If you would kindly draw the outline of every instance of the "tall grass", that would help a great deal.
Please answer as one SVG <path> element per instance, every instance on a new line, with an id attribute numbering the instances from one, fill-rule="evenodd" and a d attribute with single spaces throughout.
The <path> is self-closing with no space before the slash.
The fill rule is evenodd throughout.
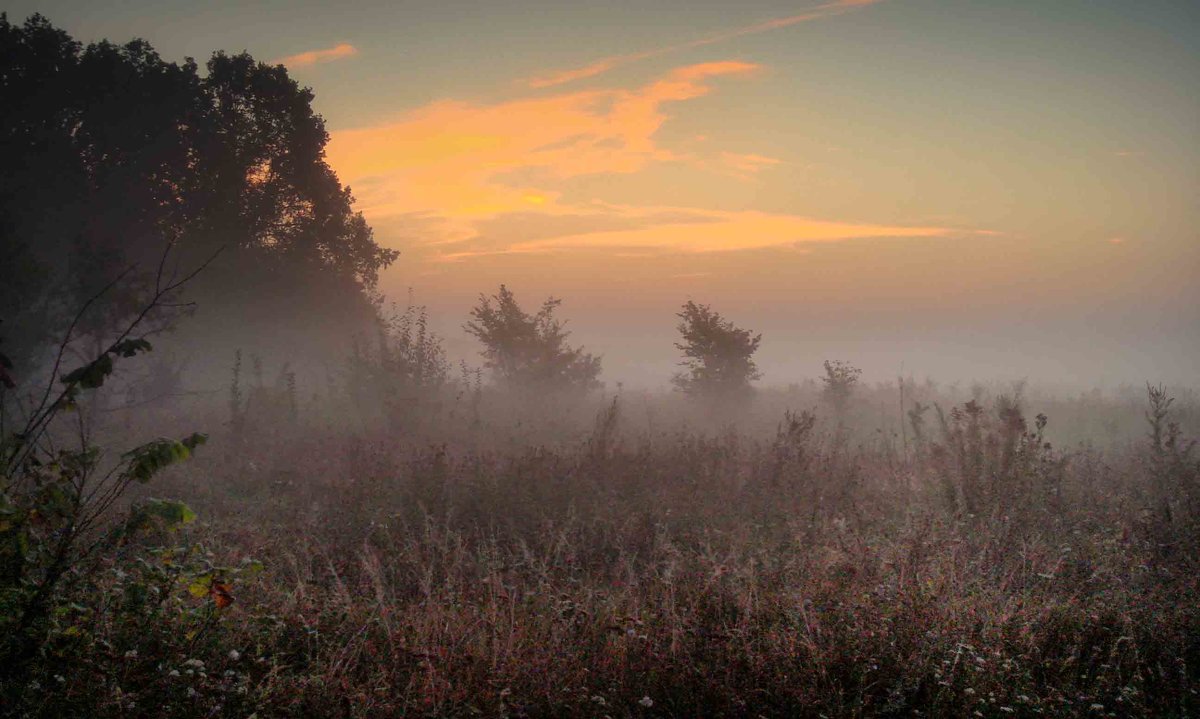
<path id="1" fill-rule="evenodd" d="M 593 416 L 521 414 L 495 396 L 472 396 L 473 411 L 456 411 L 450 399 L 436 428 L 420 435 L 386 423 L 348 434 L 321 423 L 321 398 L 301 404 L 286 432 L 268 416 L 239 414 L 242 435 L 176 470 L 159 491 L 186 498 L 202 519 L 180 530 L 144 538 L 113 560 L 62 623 L 67 627 L 41 663 L 15 712 L 35 716 L 579 716 L 1191 716 L 1200 711 L 1200 595 L 1194 498 L 1199 468 L 1171 415 L 1192 416 L 1153 394 L 1141 439 L 1058 446 L 1051 442 L 1054 416 L 1028 419 L 1023 401 L 982 392 L 951 407 L 943 393 L 912 394 L 940 410 L 908 409 L 910 451 L 877 425 L 873 389 L 865 388 L 829 422 L 814 386 L 810 410 L 700 422 L 674 399 L 606 396 Z M 210 586 L 191 591 L 206 576 L 229 587 L 233 605 L 218 609 Z M 1124 420 L 1125 404 L 1095 397 L 1086 401 Z M 764 395 L 756 411 L 771 412 L 780 398 Z"/>

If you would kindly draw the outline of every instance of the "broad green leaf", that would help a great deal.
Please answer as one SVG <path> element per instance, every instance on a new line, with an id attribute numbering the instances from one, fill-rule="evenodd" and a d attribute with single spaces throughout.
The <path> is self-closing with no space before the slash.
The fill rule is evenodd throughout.
<path id="1" fill-rule="evenodd" d="M 62 377 L 62 381 L 67 384 L 77 384 L 84 389 L 93 389 L 102 386 L 106 377 L 113 372 L 113 362 L 111 356 L 105 353 L 88 364 L 73 371 Z"/>
<path id="2" fill-rule="evenodd" d="M 197 515 L 184 502 L 170 500 L 150 499 L 143 505 L 143 509 L 148 515 L 160 518 L 166 522 L 168 526 L 174 527 L 188 524 L 194 521 Z"/>
<path id="3" fill-rule="evenodd" d="M 134 357 L 138 352 L 148 352 L 152 350 L 152 346 L 146 339 L 127 339 L 113 346 L 110 351 L 126 358 Z"/>
<path id="4" fill-rule="evenodd" d="M 210 594 L 213 578 L 211 574 L 207 574 L 196 578 L 188 587 L 189 593 L 196 598 L 202 598 Z"/>

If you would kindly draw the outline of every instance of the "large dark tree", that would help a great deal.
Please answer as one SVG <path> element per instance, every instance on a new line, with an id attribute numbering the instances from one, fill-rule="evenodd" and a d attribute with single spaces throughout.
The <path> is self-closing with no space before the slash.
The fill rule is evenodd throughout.
<path id="1" fill-rule="evenodd" d="M 0 14 L 0 315 L 10 354 L 28 359 L 47 336 L 57 335 L 69 312 L 128 267 L 137 267 L 87 320 L 83 330 L 100 335 L 138 305 L 168 244 L 180 266 L 190 266 L 224 250 L 192 290 L 210 324 L 228 335 L 262 336 L 265 327 L 301 342 L 308 328 L 367 326 L 378 272 L 396 258 L 396 252 L 381 248 L 323 156 L 328 137 L 321 117 L 312 111 L 312 92 L 290 79 L 285 68 L 255 62 L 250 55 L 214 54 L 202 75 L 192 59 L 167 63 L 144 41 L 82 45 L 38 15 L 17 26 Z"/>
<path id="2" fill-rule="evenodd" d="M 523 311 L 508 288 L 502 284 L 497 294 L 490 297 L 480 295 L 479 303 L 471 312 L 472 320 L 466 324 L 465 330 L 479 339 L 484 346 L 483 355 L 487 367 L 501 384 L 520 389 L 585 390 L 599 387 L 598 376 L 601 370 L 601 360 L 579 348 L 574 348 L 565 343 L 569 333 L 554 315 L 562 300 L 548 298 L 536 314 L 529 314 Z"/>

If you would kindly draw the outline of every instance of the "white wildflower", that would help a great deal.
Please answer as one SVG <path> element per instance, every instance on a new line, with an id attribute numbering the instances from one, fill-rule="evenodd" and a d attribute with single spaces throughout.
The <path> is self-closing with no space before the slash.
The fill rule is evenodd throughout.
<path id="1" fill-rule="evenodd" d="M 648 708 L 652 707 L 654 704 L 653 700 L 647 695 L 641 698 L 638 702 L 639 705 L 643 707 Z"/>

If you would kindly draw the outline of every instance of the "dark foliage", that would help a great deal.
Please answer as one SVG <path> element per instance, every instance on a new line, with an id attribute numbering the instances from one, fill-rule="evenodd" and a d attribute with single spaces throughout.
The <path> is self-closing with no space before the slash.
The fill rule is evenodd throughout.
<path id="1" fill-rule="evenodd" d="M 106 41 L 84 46 L 36 14 L 19 26 L 0 15 L 0 154 L 6 167 L 0 178 L 0 311 L 9 322 L 5 333 L 12 360 L 22 365 L 63 330 L 69 312 L 128 266 L 140 269 L 76 329 L 98 336 L 122 324 L 143 301 L 165 246 L 174 245 L 180 264 L 196 263 L 225 247 L 225 253 L 190 293 L 228 333 L 230 312 L 236 312 L 249 336 L 284 314 L 304 318 L 306 328 L 371 318 L 371 294 L 380 270 L 396 258 L 396 252 L 381 248 L 322 155 L 328 138 L 322 118 L 311 110 L 312 92 L 292 81 L 283 67 L 258 63 L 249 55 L 214 54 L 202 74 L 195 61 L 167 62 L 143 39 L 117 45 Z"/>
<path id="2" fill-rule="evenodd" d="M 706 305 L 688 301 L 677 315 L 681 321 L 678 328 L 683 340 L 675 346 L 684 353 L 685 358 L 680 364 L 687 370 L 674 376 L 672 382 L 679 389 L 692 395 L 714 398 L 746 397 L 751 389 L 750 383 L 761 377 L 752 358 L 761 340 L 761 335 L 739 328 Z"/>
<path id="3" fill-rule="evenodd" d="M 498 293 L 490 298 L 481 294 L 479 303 L 471 312 L 472 319 L 464 328 L 484 344 L 483 356 L 486 366 L 500 383 L 519 388 L 578 389 L 586 390 L 599 387 L 600 359 L 566 343 L 569 333 L 554 315 L 562 300 L 548 298 L 536 314 L 527 314 L 520 307 L 511 291 L 502 284 Z"/>

